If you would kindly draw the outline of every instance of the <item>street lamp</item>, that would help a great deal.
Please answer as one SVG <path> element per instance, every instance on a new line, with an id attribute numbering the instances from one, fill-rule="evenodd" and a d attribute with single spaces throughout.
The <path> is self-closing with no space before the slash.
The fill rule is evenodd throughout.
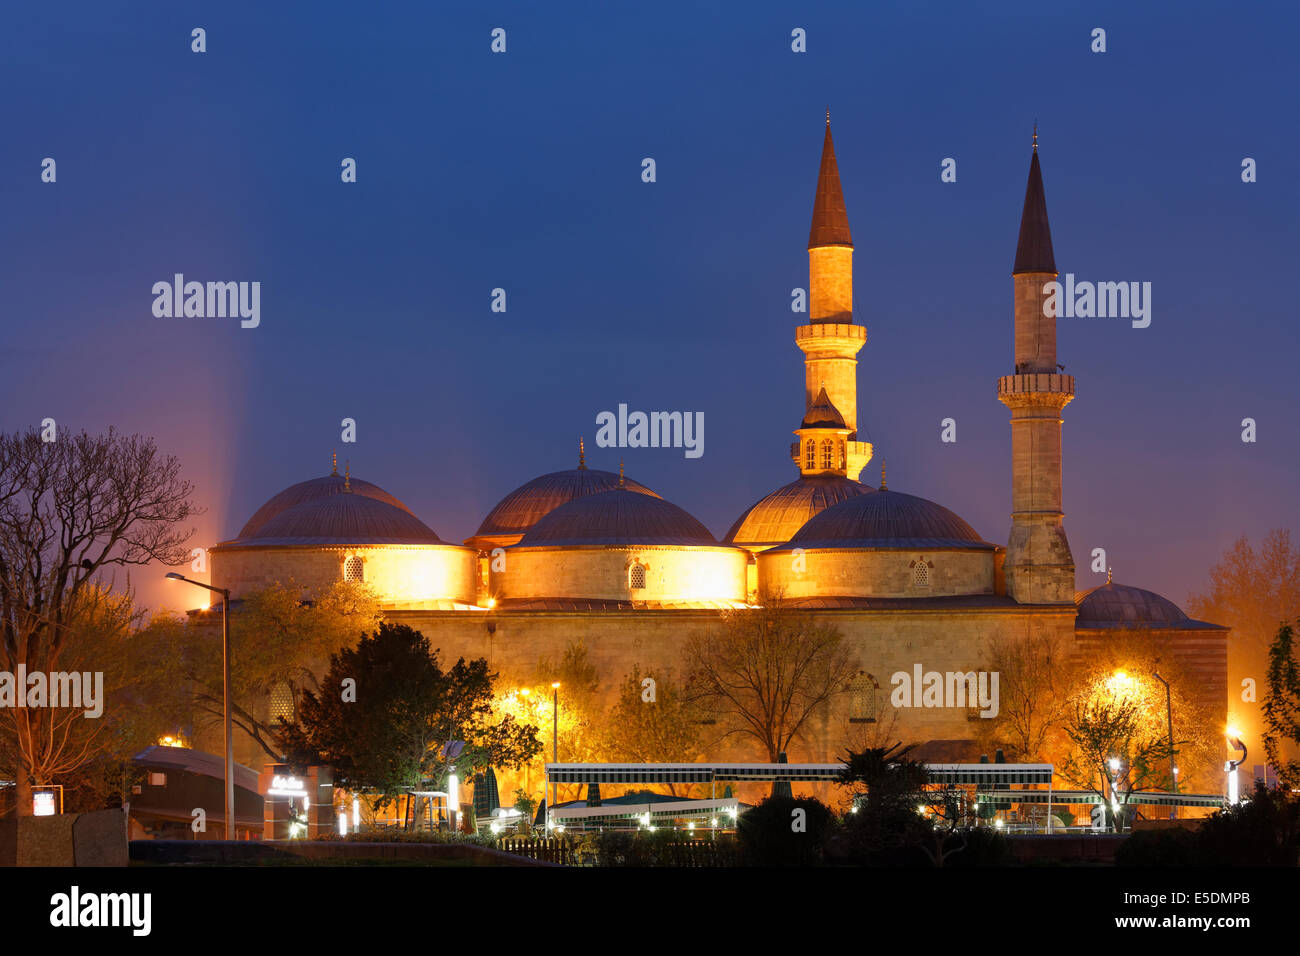
<path id="1" fill-rule="evenodd" d="M 1240 801 L 1237 769 L 1245 760 L 1247 756 L 1247 748 L 1241 740 L 1241 732 L 1233 728 L 1228 728 L 1226 735 L 1229 743 L 1233 749 L 1241 751 L 1241 758 L 1235 761 L 1229 760 L 1225 763 L 1225 770 L 1227 774 L 1228 790 L 1228 803 L 1236 806 Z"/>
<path id="2" fill-rule="evenodd" d="M 1167 722 L 1170 757 L 1171 787 L 1173 793 L 1177 795 L 1177 769 L 1174 762 L 1174 741 L 1172 725 L 1172 712 L 1171 689 L 1169 683 L 1156 672 L 1152 675 L 1165 686 L 1167 701 Z M 1177 819 L 1177 805 L 1170 807 L 1170 819 Z"/>
<path id="3" fill-rule="evenodd" d="M 553 682 L 551 686 L 553 690 L 553 763 L 558 763 L 558 694 L 559 682 Z M 548 806 L 548 819 L 556 799 L 558 784 L 553 781 L 552 786 L 551 802 Z"/>
<path id="4" fill-rule="evenodd" d="M 234 771 L 232 706 L 230 685 L 231 661 L 228 607 L 230 593 L 229 589 L 217 587 L 190 579 L 174 572 L 168 572 L 165 577 L 171 580 L 183 581 L 222 595 L 222 633 L 225 757 L 225 840 L 235 840 L 234 811 Z"/>

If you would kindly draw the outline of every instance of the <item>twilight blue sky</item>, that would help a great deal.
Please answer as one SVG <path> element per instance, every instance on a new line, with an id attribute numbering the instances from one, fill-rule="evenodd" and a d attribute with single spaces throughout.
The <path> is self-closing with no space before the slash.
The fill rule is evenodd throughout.
<path id="1" fill-rule="evenodd" d="M 705 412 L 704 458 L 664 449 L 625 450 L 628 472 L 723 534 L 742 508 L 797 475 L 786 451 L 804 407 L 789 290 L 807 284 L 806 244 L 826 106 L 830 108 L 855 247 L 855 314 L 870 336 L 859 366 L 859 428 L 888 460 L 890 486 L 944 503 L 996 543 L 1007 540 L 1010 488 L 1008 411 L 996 401 L 996 377 L 1012 370 L 1011 267 L 1035 117 L 1058 267 L 1083 279 L 1153 282 L 1153 323 L 1145 330 L 1118 319 L 1061 319 L 1059 359 L 1077 379 L 1078 398 L 1065 410 L 1065 512 L 1081 589 L 1105 579 L 1087 570 L 1090 549 L 1106 547 L 1118 580 L 1155 589 L 1182 603 L 1235 536 L 1300 525 L 1295 355 L 1297 218 L 1296 9 L 1288 4 L 1179 3 L 1176 14 L 1131 3 L 871 3 L 867 4 L 337 4 L 179 3 L 12 5 L 0 17 L 0 86 L 5 132 L 0 154 L 0 429 L 22 429 L 52 416 L 64 427 L 145 432 L 182 459 L 205 507 L 196 544 L 231 537 L 260 503 L 286 484 L 327 473 L 330 451 L 402 499 L 446 540 L 466 538 L 501 495 L 536 475 L 575 464 L 577 435 L 588 436 L 590 465 L 616 470 L 620 451 L 591 449 L 596 413 L 618 407 Z M 236 320 L 153 318 L 151 285 L 180 271 L 191 279 L 261 281 L 262 326 L 245 331 Z M 167 600 L 152 574 L 136 580 L 147 602 Z M 359 443 L 339 445 L 341 418 L 358 419 Z M 342 157 L 358 159 L 359 183 L 340 183 Z M 939 421 L 957 418 L 958 443 L 941 444 Z M 189 52 L 192 27 L 207 29 L 208 53 Z M 1240 442 L 1244 416 L 1259 421 L 1259 443 Z M 490 289 L 507 289 L 508 313 L 490 312 Z M 958 183 L 940 183 L 942 158 L 958 160 Z M 492 55 L 489 32 L 507 29 L 508 53 Z M 1259 182 L 1240 182 L 1244 156 L 1258 160 Z M 1091 54 L 1089 32 L 1106 28 L 1108 52 Z M 640 160 L 655 157 L 659 181 L 641 183 Z M 58 183 L 40 182 L 40 161 L 56 158 Z M 792 28 L 807 30 L 808 53 L 790 52 Z"/>

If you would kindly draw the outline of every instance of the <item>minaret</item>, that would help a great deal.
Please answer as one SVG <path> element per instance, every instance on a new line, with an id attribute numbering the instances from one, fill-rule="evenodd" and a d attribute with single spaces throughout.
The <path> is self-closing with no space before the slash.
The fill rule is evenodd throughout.
<path id="1" fill-rule="evenodd" d="M 1074 377 L 1063 374 L 1057 363 L 1055 309 L 1047 310 L 1045 286 L 1057 277 L 1048 221 L 1035 126 L 1033 150 L 1013 271 L 1014 303 L 1014 373 L 998 379 L 999 400 L 1011 410 L 1012 442 L 1012 524 L 1004 568 L 1008 594 L 1022 604 L 1066 604 L 1074 602 L 1074 565 L 1063 523 L 1061 410 L 1075 397 Z"/>
<path id="2" fill-rule="evenodd" d="M 852 263 L 853 245 L 834 151 L 828 109 L 822 155 L 809 240 L 809 324 L 796 328 L 796 344 L 805 354 L 805 412 L 811 412 L 823 388 L 831 404 L 843 418 L 848 435 L 843 466 L 846 476 L 855 480 L 872 457 L 871 444 L 857 441 L 856 356 L 866 341 L 866 328 L 852 322 Z M 792 456 L 797 464 L 801 462 L 798 442 L 792 448 Z"/>

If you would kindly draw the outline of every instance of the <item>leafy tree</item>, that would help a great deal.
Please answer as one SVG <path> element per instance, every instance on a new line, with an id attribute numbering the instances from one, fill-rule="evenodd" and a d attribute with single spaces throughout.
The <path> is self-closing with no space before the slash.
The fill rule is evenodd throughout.
<path id="1" fill-rule="evenodd" d="M 93 585 L 120 569 L 159 563 L 176 566 L 188 558 L 185 544 L 194 532 L 181 525 L 199 513 L 191 503 L 192 485 L 181 479 L 178 459 L 160 454 L 152 440 L 138 436 L 71 434 L 47 443 L 36 428 L 22 434 L 0 434 L 0 671 L 58 672 L 77 626 L 93 618 L 98 599 Z M 57 775 L 73 773 L 97 752 L 84 735 L 72 733 L 67 716 L 47 707 L 7 708 L 1 720 L 12 765 L 19 814 L 32 814 L 32 784 L 49 784 Z"/>
<path id="2" fill-rule="evenodd" d="M 1263 707 L 1265 725 L 1264 746 L 1270 764 L 1277 770 L 1280 780 L 1289 788 L 1300 789 L 1300 761 L 1287 759 L 1282 751 L 1284 740 L 1292 745 L 1300 744 L 1300 672 L 1295 653 L 1295 639 L 1292 623 L 1282 623 L 1269 650 L 1267 678 L 1268 690 Z"/>
<path id="3" fill-rule="evenodd" d="M 1023 637 L 1008 635 L 990 641 L 988 652 L 988 669 L 999 674 L 999 711 L 996 718 L 978 721 L 985 753 L 997 748 L 1005 749 L 1015 761 L 1042 759 L 1051 741 L 1061 733 L 1068 717 L 1070 689 L 1077 677 L 1071 657 L 1071 648 L 1065 639 L 1050 633 L 1039 633 Z"/>
<path id="4" fill-rule="evenodd" d="M 893 745 L 848 753 L 837 782 L 849 790 L 852 807 L 844 822 L 842 851 L 857 862 L 872 865 L 919 864 L 926 859 L 920 845 L 932 839 L 933 824 L 918 812 L 918 807 L 933 799 L 926 792 L 928 773 L 924 765 L 908 757 L 914 746 Z M 945 855 L 941 852 L 937 861 L 942 862 Z"/>
<path id="5" fill-rule="evenodd" d="M 285 682 L 296 694 L 306 690 L 319 691 L 318 674 L 322 673 L 332 653 L 352 645 L 360 634 L 373 632 L 380 622 L 379 604 L 373 591 L 364 583 L 337 581 L 312 600 L 303 600 L 300 586 L 276 584 L 246 596 L 230 621 L 232 657 L 232 723 L 273 759 L 280 760 L 284 752 L 277 721 L 272 721 L 268 704 L 272 688 Z M 200 727 L 219 728 L 224 722 L 224 696 L 219 610 L 215 606 L 215 627 L 198 630 L 176 619 L 169 638 L 185 648 L 186 678 L 192 682 Z"/>
<path id="6" fill-rule="evenodd" d="M 852 655 L 837 628 L 815 623 L 806 615 L 793 612 L 777 598 L 769 597 L 763 606 L 722 612 L 721 626 L 712 632 L 693 635 L 686 644 L 687 699 L 719 718 L 723 737 L 734 736 L 754 741 L 772 762 L 791 747 L 814 715 L 823 712 L 833 697 L 845 690 L 855 671 Z"/>
<path id="7" fill-rule="evenodd" d="M 701 756 L 699 716 L 686 699 L 669 670 L 658 672 L 653 685 L 644 685 L 645 678 L 638 663 L 624 679 L 618 697 L 606 718 L 606 742 L 603 749 L 609 761 L 628 763 L 693 762 Z M 678 794 L 677 786 L 669 785 L 670 793 Z M 647 699 L 652 686 L 654 699 Z"/>
<path id="8" fill-rule="evenodd" d="M 496 720 L 492 709 L 494 675 L 482 658 L 467 662 L 462 658 L 445 671 L 423 635 L 407 626 L 383 623 L 373 635 L 363 636 L 356 647 L 333 654 L 319 692 L 304 691 L 298 722 L 283 729 L 290 762 L 300 765 L 323 763 L 334 767 L 337 784 L 351 790 L 369 790 L 381 794 L 375 806 L 384 807 L 401 793 L 430 779 L 441 786 L 449 766 L 441 756 L 446 742 L 465 741 L 464 751 L 454 763 L 464 779 L 487 766 L 517 767 L 541 751 L 535 727 L 519 725 L 512 716 Z M 345 691 L 345 681 L 355 682 L 355 702 Z"/>
<path id="9" fill-rule="evenodd" d="M 1067 781 L 1090 790 L 1109 802 L 1114 828 L 1119 830 L 1133 793 L 1149 787 L 1170 788 L 1172 783 L 1169 771 L 1171 758 L 1177 753 L 1178 742 L 1171 743 L 1162 731 L 1154 731 L 1145 719 L 1140 700 L 1121 695 L 1092 695 L 1076 699 L 1066 732 L 1074 747 L 1060 772 Z"/>
<path id="10" fill-rule="evenodd" d="M 569 643 L 558 661 L 550 658 L 539 659 L 532 681 L 532 710 L 542 739 L 549 742 L 555 727 L 553 708 L 556 696 L 551 685 L 558 682 L 558 732 L 553 743 L 558 745 L 560 762 L 599 762 L 607 759 L 604 749 L 606 741 L 604 703 L 601 696 L 599 673 L 583 640 Z M 560 784 L 556 789 L 559 802 L 577 797 L 583 786 L 578 784 Z M 550 759 L 551 747 L 548 742 L 532 770 L 536 780 L 544 780 L 543 764 Z"/>

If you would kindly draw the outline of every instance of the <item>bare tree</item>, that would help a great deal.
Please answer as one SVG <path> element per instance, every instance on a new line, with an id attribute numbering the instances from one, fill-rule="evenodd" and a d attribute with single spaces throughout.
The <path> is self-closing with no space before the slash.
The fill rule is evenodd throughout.
<path id="1" fill-rule="evenodd" d="M 773 761 L 796 740 L 812 716 L 822 711 L 834 696 L 846 690 L 856 665 L 837 628 L 812 622 L 808 615 L 794 613 L 778 599 L 768 599 L 763 606 L 722 612 L 720 627 L 691 637 L 685 646 L 686 697 L 721 720 L 724 738 L 732 735 L 754 740 Z"/>
<path id="2" fill-rule="evenodd" d="M 35 428 L 24 433 L 0 435 L 0 670 L 50 673 L 58 669 L 76 626 L 92 617 L 101 596 L 94 583 L 115 569 L 159 563 L 175 566 L 188 558 L 185 546 L 194 531 L 179 526 L 198 513 L 191 503 L 192 485 L 181 479 L 178 459 L 160 454 L 152 440 L 138 436 L 78 434 L 48 443 Z M 47 707 L 6 708 L 2 726 L 12 752 L 18 813 L 32 814 L 31 787 L 74 770 L 94 755 L 95 745 L 69 732 L 66 715 Z"/>
<path id="3" fill-rule="evenodd" d="M 999 711 L 997 718 L 981 722 L 985 745 L 1004 746 L 1018 760 L 1042 759 L 1045 754 L 1050 737 L 1061 730 L 1069 714 L 1069 695 L 1074 678 L 1070 644 L 1066 639 L 1050 633 L 1039 633 L 1023 637 L 1008 635 L 990 641 L 988 652 L 989 669 L 1000 674 Z"/>

